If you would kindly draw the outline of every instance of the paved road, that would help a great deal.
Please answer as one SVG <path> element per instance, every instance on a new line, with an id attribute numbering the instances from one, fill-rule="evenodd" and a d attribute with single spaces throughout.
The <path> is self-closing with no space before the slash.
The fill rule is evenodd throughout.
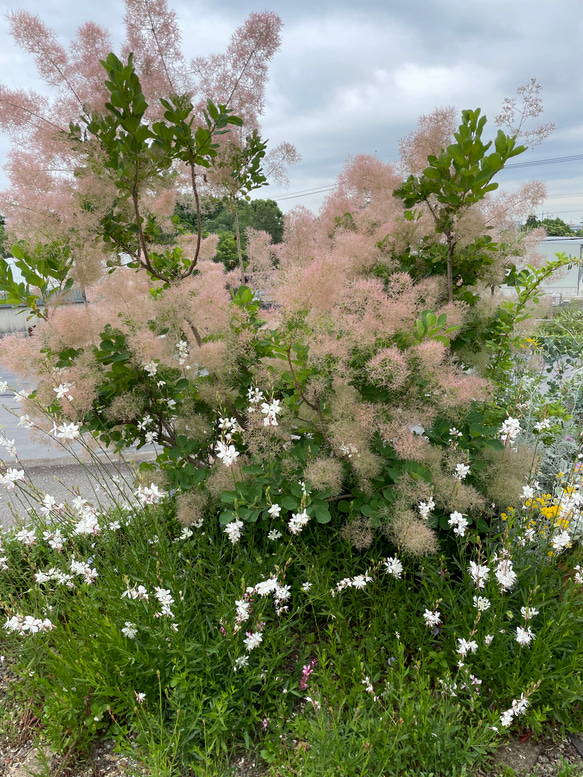
<path id="1" fill-rule="evenodd" d="M 126 466 L 118 473 L 119 464 L 107 464 L 107 458 L 101 457 L 102 465 L 92 464 L 78 445 L 73 448 L 81 458 L 87 459 L 87 463 L 82 466 L 63 448 L 42 437 L 40 433 L 18 426 L 18 417 L 21 411 L 20 404 L 14 397 L 14 392 L 10 390 L 0 394 L 0 435 L 5 435 L 8 440 L 14 440 L 20 464 L 16 465 L 4 450 L 0 449 L 0 458 L 3 458 L 7 467 L 17 466 L 25 468 L 27 480 L 31 481 L 40 492 L 52 495 L 59 502 L 70 499 L 71 495 L 78 492 L 92 503 L 99 501 L 104 505 L 112 502 L 106 484 L 119 474 L 126 480 L 131 480 L 131 470 Z M 13 523 L 16 515 L 25 519 L 27 505 L 17 498 L 17 489 L 8 493 L 0 485 L 0 526 L 7 527 Z M 0 366 L 0 381 L 5 381 L 13 388 L 19 390 L 32 388 L 23 383 L 18 377 Z M 127 451 L 126 458 L 141 460 L 154 458 L 155 452 L 152 446 L 144 446 L 139 452 Z M 111 459 L 119 462 L 119 458 L 112 455 Z M 132 490 L 126 486 L 126 492 Z"/>

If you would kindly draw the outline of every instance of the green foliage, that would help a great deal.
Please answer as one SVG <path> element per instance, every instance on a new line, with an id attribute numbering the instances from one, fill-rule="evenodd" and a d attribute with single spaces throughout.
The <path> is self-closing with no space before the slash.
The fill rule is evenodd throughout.
<path id="1" fill-rule="evenodd" d="M 582 659 L 581 589 L 567 570 L 582 559 L 580 553 L 557 561 L 547 553 L 548 539 L 529 547 L 520 544 L 523 531 L 536 512 L 511 514 L 480 543 L 458 541 L 456 557 L 434 556 L 421 564 L 407 560 L 400 575 L 387 574 L 382 560 L 389 546 L 381 539 L 367 553 L 356 553 L 338 531 L 346 514 L 333 508 L 328 537 L 313 526 L 301 536 L 270 540 L 252 523 L 246 525 L 246 542 L 234 548 L 211 511 L 199 526 L 186 529 L 177 524 L 173 499 L 154 507 L 135 508 L 118 499 L 119 505 L 99 517 L 99 529 L 90 535 L 75 530 L 79 517 L 67 508 L 55 511 L 50 524 L 32 514 L 33 542 L 16 537 L 20 527 L 4 537 L 0 597 L 6 618 L 21 614 L 44 618 L 48 612 L 55 629 L 40 633 L 9 633 L 1 646 L 18 679 L 12 692 L 18 702 L 39 718 L 45 735 L 56 749 L 81 751 L 102 736 L 111 736 L 157 773 L 174 776 L 190 769 L 211 775 L 244 748 L 256 748 L 273 775 L 291 766 L 307 777 L 345 772 L 364 775 L 466 775 L 497 745 L 501 713 L 524 693 L 530 702 L 521 723 L 538 734 L 553 717 L 575 730 L 582 723 L 576 706 L 583 694 L 579 669 Z M 501 548 L 511 553 L 517 582 L 502 593 L 493 572 Z M 515 639 L 517 626 L 524 626 L 523 606 L 539 611 L 527 618 L 537 637 L 522 647 Z M 484 587 L 477 589 L 467 570 L 474 559 L 492 569 Z M 280 603 L 258 586 L 275 582 L 286 588 Z M 459 667 L 459 639 L 477 642 Z M 244 639 L 252 632 L 261 634 L 261 644 L 246 652 Z M 48 545 L 57 527 L 65 540 L 61 551 Z M 474 607 L 474 596 L 487 597 L 491 605 L 483 612 Z M 441 615 L 437 628 L 425 624 L 427 611 Z M 72 573 L 71 560 L 87 565 L 89 573 Z M 49 580 L 34 579 L 45 571 L 54 576 Z"/>
<path id="2" fill-rule="evenodd" d="M 173 162 L 182 162 L 189 167 L 196 196 L 195 166 L 208 168 L 217 156 L 218 143 L 214 140 L 215 136 L 227 132 L 230 124 L 240 126 L 243 122 L 224 105 L 215 106 L 209 99 L 203 116 L 205 125 L 198 125 L 193 114 L 193 105 L 188 97 L 176 95 L 167 100 L 161 99 L 165 121 L 151 123 L 144 119 L 147 105 L 130 53 L 126 66 L 112 52 L 102 64 L 109 76 L 105 83 L 110 95 L 105 114 L 83 118 L 83 125 L 70 125 L 70 137 L 74 142 L 85 143 L 92 138 L 96 139 L 105 159 L 105 165 L 119 192 L 116 210 L 102 218 L 103 240 L 130 254 L 133 260 L 130 266 L 147 270 L 152 277 L 167 281 L 186 277 L 194 271 L 198 256 L 198 248 L 194 258 L 186 258 L 177 246 L 162 254 L 149 249 L 149 244 L 159 238 L 161 230 L 153 214 L 140 214 L 140 200 L 144 192 L 168 185 Z M 129 210 L 122 208 L 127 203 Z"/>
<path id="3" fill-rule="evenodd" d="M 14 265 L 19 269 L 24 280 L 20 282 L 15 280 L 11 264 L 4 258 L 0 258 L 0 287 L 5 294 L 4 303 L 16 306 L 25 306 L 30 312 L 27 321 L 33 318 L 48 319 L 47 303 L 70 290 L 73 285 L 73 279 L 69 276 L 74 261 L 67 246 L 54 243 L 45 244 L 39 243 L 34 247 L 21 243 L 12 245 L 11 253 L 15 260 Z"/>
<path id="4" fill-rule="evenodd" d="M 406 217 L 414 219 L 418 216 L 415 207 L 423 203 L 427 206 L 434 220 L 436 233 L 445 236 L 445 245 L 436 248 L 421 260 L 425 275 L 447 275 L 449 300 L 460 299 L 470 302 L 475 301 L 475 296 L 467 294 L 467 287 L 475 285 L 482 276 L 483 268 L 490 263 L 488 253 L 494 249 L 488 236 L 483 236 L 460 252 L 457 248 L 458 241 L 457 228 L 458 221 L 468 208 L 482 200 L 485 195 L 499 187 L 492 179 L 501 171 L 508 160 L 524 151 L 525 147 L 517 144 L 516 139 L 499 130 L 494 143 L 494 151 L 488 154 L 493 142 L 484 143 L 481 137 L 487 120 L 478 110 L 463 110 L 462 122 L 454 136 L 456 141 L 438 156 L 428 156 L 428 166 L 419 177 L 411 175 L 403 185 L 394 191 L 394 196 L 402 199 L 407 210 Z"/>
<path id="5" fill-rule="evenodd" d="M 565 267 L 570 267 L 579 261 L 558 252 L 556 261 L 548 263 L 541 268 L 536 268 L 530 265 L 519 271 L 514 268 L 507 276 L 506 283 L 515 288 L 517 296 L 516 300 L 505 300 L 498 309 L 491 323 L 490 333 L 486 344 L 492 354 L 489 370 L 491 375 L 500 384 L 511 374 L 513 350 L 520 346 L 524 338 L 515 332 L 517 325 L 530 317 L 530 305 L 538 303 L 543 292 L 541 287 L 544 282 L 556 272 Z"/>

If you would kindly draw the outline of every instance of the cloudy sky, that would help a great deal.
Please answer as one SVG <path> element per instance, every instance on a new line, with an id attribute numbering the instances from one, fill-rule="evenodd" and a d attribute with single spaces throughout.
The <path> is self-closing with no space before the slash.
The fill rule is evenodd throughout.
<path id="1" fill-rule="evenodd" d="M 578 0 L 422 0 L 314 0 L 272 0 L 267 8 L 279 14 L 284 22 L 283 44 L 272 65 L 262 134 L 276 144 L 285 139 L 296 146 L 304 160 L 291 171 L 289 189 L 263 188 L 261 196 L 277 198 L 284 211 L 299 203 L 315 210 L 350 154 L 375 153 L 386 162 L 396 160 L 398 139 L 413 129 L 419 116 L 451 104 L 459 109 L 481 107 L 489 118 L 498 114 L 503 99 L 534 77 L 542 84 L 545 110 L 542 120 L 556 123 L 557 129 L 543 144 L 520 157 L 520 166 L 503 172 L 499 178 L 502 188 L 510 188 L 525 180 L 537 179 L 546 182 L 549 196 L 538 216 L 557 216 L 579 225 L 583 218 L 583 85 L 582 72 L 583 8 Z M 0 0 L 0 79 L 10 86 L 40 88 L 31 60 L 11 42 L 4 13 L 20 8 L 39 14 L 66 45 L 82 22 L 91 19 L 107 27 L 118 44 L 123 38 L 123 0 Z M 264 4 L 248 0 L 168 0 L 180 18 L 185 54 L 191 56 L 224 50 L 232 33 L 250 12 L 265 10 Z M 0 157 L 4 156 L 9 145 L 0 138 Z"/>

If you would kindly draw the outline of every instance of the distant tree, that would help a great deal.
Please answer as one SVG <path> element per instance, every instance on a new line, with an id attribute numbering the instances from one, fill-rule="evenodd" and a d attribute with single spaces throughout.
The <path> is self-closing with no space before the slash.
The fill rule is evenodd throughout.
<path id="1" fill-rule="evenodd" d="M 10 255 L 10 252 L 8 244 L 8 236 L 6 230 L 6 224 L 4 216 L 0 214 L 0 257 L 5 258 Z"/>
<path id="2" fill-rule="evenodd" d="M 528 231 L 540 227 L 544 228 L 549 237 L 556 237 L 575 236 L 577 233 L 565 222 L 559 218 L 538 220 L 534 215 L 530 215 L 523 226 L 524 231 Z"/>
<path id="3" fill-rule="evenodd" d="M 201 210 L 202 235 L 219 234 L 219 239 L 215 260 L 223 263 L 228 270 L 233 269 L 239 261 L 234 212 L 219 198 L 208 196 L 203 198 Z M 246 230 L 249 226 L 256 230 L 267 232 L 271 237 L 273 244 L 282 243 L 284 231 L 284 215 L 274 200 L 257 199 L 250 201 L 240 200 L 237 207 L 240 232 L 241 250 L 244 261 L 247 261 L 246 248 Z M 177 202 L 174 214 L 178 225 L 189 231 L 196 232 L 196 209 L 187 199 Z"/>

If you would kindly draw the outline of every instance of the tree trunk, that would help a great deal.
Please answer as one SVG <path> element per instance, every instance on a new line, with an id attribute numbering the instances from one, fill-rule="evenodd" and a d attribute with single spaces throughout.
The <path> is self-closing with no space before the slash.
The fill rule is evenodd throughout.
<path id="1" fill-rule="evenodd" d="M 241 246 L 240 233 L 238 215 L 238 210 L 237 203 L 235 203 L 234 216 L 235 214 L 235 228 L 237 249 L 238 255 L 241 274 L 241 282 L 243 286 L 245 283 L 245 278 L 244 265 Z"/>

